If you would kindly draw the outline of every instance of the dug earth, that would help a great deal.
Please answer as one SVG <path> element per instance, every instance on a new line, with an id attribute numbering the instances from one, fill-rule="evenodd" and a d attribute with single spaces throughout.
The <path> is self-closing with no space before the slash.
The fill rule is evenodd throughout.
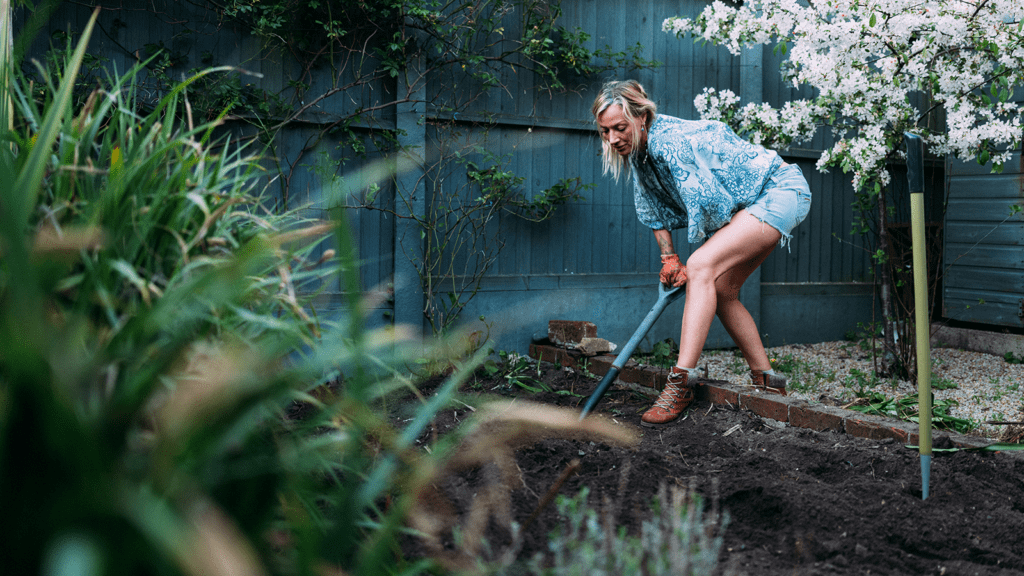
<path id="1" fill-rule="evenodd" d="M 516 480 L 506 486 L 511 492 L 510 518 L 521 525 L 531 521 L 515 555 L 524 559 L 546 549 L 547 535 L 563 522 L 554 506 L 538 507 L 553 485 L 562 494 L 572 497 L 588 486 L 591 502 L 611 504 L 616 524 L 637 535 L 661 484 L 692 486 L 709 502 L 715 501 L 729 517 L 716 573 L 746 575 L 946 574 L 995 575 L 1024 574 L 1024 463 L 1019 452 L 937 451 L 931 465 L 930 496 L 923 501 L 919 454 L 895 439 L 873 440 L 835 431 L 817 431 L 787 425 L 729 405 L 700 401 L 692 405 L 682 420 L 660 429 L 639 429 L 639 416 L 651 404 L 651 398 L 632 389 L 613 386 L 594 411 L 642 434 L 637 446 L 621 447 L 578 439 L 552 437 L 521 447 L 515 452 Z M 500 376 L 480 373 L 463 387 L 465 407 L 438 413 L 434 439 L 473 416 L 472 404 L 503 396 L 578 410 L 599 382 L 593 375 L 543 362 L 531 375 L 534 393 Z M 489 475 L 476 468 L 447 479 L 441 487 L 455 508 L 467 509 L 489 480 Z M 492 543 L 502 543 L 501 519 L 494 519 Z M 579 466 L 561 485 L 558 480 L 576 459 Z M 950 442 L 940 434 L 935 447 Z"/>

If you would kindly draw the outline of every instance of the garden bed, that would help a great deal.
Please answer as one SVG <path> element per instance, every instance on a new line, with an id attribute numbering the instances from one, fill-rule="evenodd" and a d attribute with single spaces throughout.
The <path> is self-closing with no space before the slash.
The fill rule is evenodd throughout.
<path id="1" fill-rule="evenodd" d="M 548 438 L 517 450 L 518 481 L 511 483 L 511 519 L 521 524 L 536 516 L 524 532 L 516 556 L 522 560 L 546 549 L 548 534 L 562 522 L 554 505 L 537 510 L 540 502 L 575 459 L 580 465 L 558 490 L 569 497 L 588 486 L 591 501 L 615 512 L 615 524 L 636 535 L 643 520 L 651 516 L 651 504 L 661 483 L 695 488 L 709 502 L 715 501 L 729 515 L 718 572 L 733 574 L 1024 574 L 1024 556 L 1019 548 L 1020 528 L 1024 523 L 1024 461 L 1015 452 L 937 451 L 931 467 L 930 496 L 923 501 L 919 455 L 895 439 L 878 440 L 790 426 L 726 404 L 697 401 L 680 422 L 655 430 L 638 428 L 639 417 L 652 400 L 638 391 L 620 387 L 610 390 L 596 410 L 625 427 L 636 427 L 642 433 L 637 447 L 619 447 L 580 439 Z M 439 413 L 436 423 L 440 436 L 472 415 L 475 399 L 482 403 L 495 394 L 577 410 L 599 381 L 595 377 L 542 362 L 541 367 L 515 376 L 528 390 L 502 372 L 479 377 L 466 385 L 465 408 Z M 467 515 L 474 497 L 489 480 L 486 470 L 471 469 L 449 478 L 439 487 L 456 509 Z M 495 558 L 510 539 L 500 518 L 493 519 L 489 535 Z M 935 447 L 953 447 L 948 437 L 938 434 Z"/>

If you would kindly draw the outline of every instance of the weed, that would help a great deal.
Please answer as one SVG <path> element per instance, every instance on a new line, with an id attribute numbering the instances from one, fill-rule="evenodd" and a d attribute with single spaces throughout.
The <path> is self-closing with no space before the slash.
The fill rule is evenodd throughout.
<path id="1" fill-rule="evenodd" d="M 791 375 L 796 373 L 801 366 L 806 364 L 796 358 L 791 354 L 787 354 L 779 358 L 773 358 L 770 360 L 773 369 L 784 374 Z"/>
<path id="2" fill-rule="evenodd" d="M 789 381 L 787 386 L 792 390 L 798 392 L 810 392 L 816 390 L 824 383 L 835 382 L 837 378 L 835 371 L 826 369 L 818 363 L 801 359 L 791 353 L 787 353 L 770 359 L 772 366 L 776 371 L 786 375 Z"/>
<path id="3" fill-rule="evenodd" d="M 878 322 L 871 322 L 867 323 L 857 323 L 858 330 L 852 340 L 862 351 L 869 352 L 874 352 L 875 341 L 882 337 L 882 325 Z"/>
<path id="4" fill-rule="evenodd" d="M 872 388 L 876 386 L 875 376 L 866 374 L 857 368 L 851 369 L 851 370 L 849 375 L 843 383 L 844 387 L 853 388 L 855 392 L 859 397 L 861 392 L 868 388 Z"/>
<path id="5" fill-rule="evenodd" d="M 859 412 L 889 417 L 912 422 L 919 422 L 919 405 L 917 396 L 909 396 L 898 398 L 888 398 L 884 394 L 876 392 L 869 392 L 862 394 L 858 393 L 861 402 L 850 406 L 851 409 Z M 972 420 L 954 417 L 950 413 L 951 409 L 959 404 L 953 399 L 933 401 L 931 422 L 935 428 L 960 433 L 966 433 L 978 427 L 978 423 Z"/>
<path id="6" fill-rule="evenodd" d="M 666 339 L 655 343 L 650 353 L 636 355 L 635 358 L 638 363 L 664 368 L 670 368 L 676 364 L 678 349 L 673 339 L 667 337 Z"/>
<path id="7" fill-rule="evenodd" d="M 585 377 L 596 379 L 600 377 L 589 370 L 589 360 L 584 358 L 578 364 L 577 370 Z"/>
<path id="8" fill-rule="evenodd" d="M 502 351 L 498 353 L 501 360 L 501 371 L 507 387 L 518 387 L 532 393 L 551 392 L 551 388 L 542 382 L 526 375 L 531 370 L 533 362 L 529 357 L 513 352 Z M 538 377 L 539 375 L 539 363 L 537 363 Z"/>
<path id="9" fill-rule="evenodd" d="M 867 374 L 857 369 L 852 369 L 843 384 L 847 387 L 853 389 L 856 396 L 861 397 L 868 395 L 870 390 L 876 388 L 881 384 L 886 381 L 873 373 Z M 894 390 L 897 386 L 899 381 L 891 380 L 889 382 Z"/>
<path id="10" fill-rule="evenodd" d="M 736 374 L 744 374 L 748 369 L 748 365 L 739 350 L 734 350 L 727 361 L 727 369 Z"/>
<path id="11" fill-rule="evenodd" d="M 956 382 L 948 378 L 938 376 L 933 373 L 931 387 L 936 390 L 944 390 L 957 389 L 958 385 Z"/>
<path id="12" fill-rule="evenodd" d="M 819 369 L 814 372 L 815 377 L 821 381 L 828 382 L 835 382 L 837 378 L 837 373 L 833 370 L 825 370 Z"/>
<path id="13" fill-rule="evenodd" d="M 564 526 L 550 535 L 548 554 L 540 553 L 532 559 L 529 570 L 531 574 L 556 576 L 582 574 L 603 574 L 694 575 L 711 574 L 716 567 L 723 540 L 723 532 L 728 523 L 727 513 L 719 517 L 716 502 L 712 502 L 712 511 L 706 511 L 703 500 L 691 489 L 687 490 L 674 486 L 667 488 L 663 483 L 652 506 L 653 517 L 643 522 L 639 538 L 627 535 L 624 528 L 615 529 L 616 523 L 610 512 L 599 513 L 587 503 L 588 491 L 586 487 L 574 498 L 559 497 L 557 506 L 564 520 Z"/>
<path id="14" fill-rule="evenodd" d="M 1024 355 L 1017 355 L 1011 351 L 1005 353 L 1004 358 L 1005 361 L 1010 364 L 1024 364 Z"/>

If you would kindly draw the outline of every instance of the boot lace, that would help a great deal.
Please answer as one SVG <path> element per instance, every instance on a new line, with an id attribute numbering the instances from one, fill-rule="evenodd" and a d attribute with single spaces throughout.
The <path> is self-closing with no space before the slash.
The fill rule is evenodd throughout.
<path id="1" fill-rule="evenodd" d="M 654 407 L 659 407 L 665 410 L 670 411 L 676 409 L 675 404 L 687 398 L 690 391 L 688 387 L 684 386 L 682 382 L 677 381 L 673 382 L 673 378 L 677 374 L 670 374 L 663 390 L 654 404 Z"/>

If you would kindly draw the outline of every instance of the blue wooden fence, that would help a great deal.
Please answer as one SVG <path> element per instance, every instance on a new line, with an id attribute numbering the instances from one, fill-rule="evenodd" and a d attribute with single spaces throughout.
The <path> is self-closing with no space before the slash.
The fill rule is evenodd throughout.
<path id="1" fill-rule="evenodd" d="M 944 275 L 943 315 L 956 320 L 1018 328 L 1024 327 L 1024 222 L 1019 215 L 1011 215 L 1010 208 L 1024 203 L 1024 159 L 1018 151 L 1000 174 L 992 174 L 989 166 L 982 167 L 974 163 L 951 162 L 949 168 L 949 204 L 944 251 L 944 264 L 947 268 Z"/>
<path id="2" fill-rule="evenodd" d="M 532 223 L 504 214 L 497 225 L 505 246 L 461 317 L 471 325 L 484 316 L 499 349 L 524 351 L 535 333 L 545 331 L 548 319 L 588 320 L 597 323 L 600 337 L 625 342 L 655 300 L 659 261 L 652 233 L 637 222 L 629 181 L 616 182 L 601 174 L 599 141 L 588 112 L 597 87 L 610 77 L 571 80 L 572 92 L 557 95 L 536 90 L 529 74 L 506 74 L 509 91 L 493 90 L 457 116 L 418 104 L 389 109 L 377 117 L 378 125 L 396 128 L 403 143 L 417 149 L 417 168 L 382 183 L 381 197 L 400 211 L 426 211 L 437 196 L 463 189 L 466 171 L 438 172 L 434 165 L 441 157 L 436 141 L 439 131 L 454 126 L 498 155 L 509 155 L 509 168 L 524 179 L 522 192 L 528 197 L 566 177 L 596 184 L 583 201 L 564 206 L 550 222 Z M 872 296 L 869 258 L 859 237 L 850 236 L 853 196 L 848 177 L 840 173 L 820 174 L 813 166 L 825 141 L 820 138 L 808 147 L 781 152 L 786 160 L 799 165 L 811 184 L 813 203 L 809 218 L 795 230 L 791 249 L 777 249 L 740 292 L 769 345 L 838 339 L 871 316 Z M 672 15 L 697 15 L 708 0 L 565 0 L 562 25 L 589 31 L 592 46 L 623 50 L 640 41 L 646 48 L 645 57 L 664 63 L 660 68 L 620 73 L 640 80 L 665 114 L 695 119 L 694 98 L 705 87 L 733 90 L 746 101 L 780 104 L 798 94 L 779 80 L 780 56 L 756 48 L 736 57 L 719 48 L 674 38 L 660 31 L 662 20 Z M 171 2 L 168 12 L 110 10 L 102 15 L 103 31 L 92 40 L 90 52 L 110 57 L 123 71 L 134 59 L 127 49 L 162 42 L 187 55 L 178 72 L 200 66 L 203 52 L 215 53 L 215 62 L 235 64 L 263 75 L 244 79 L 270 91 L 283 90 L 295 65 L 282 55 L 262 53 L 259 42 L 222 26 L 202 10 Z M 385 94 L 400 97 L 395 86 L 380 86 L 359 94 L 343 93 L 327 98 L 303 117 L 303 123 L 284 132 L 275 146 L 284 177 L 290 179 L 289 205 L 306 205 L 312 215 L 324 215 L 331 204 L 339 202 L 338 181 L 329 172 L 348 178 L 380 157 L 359 158 L 330 141 L 310 145 L 310 136 L 354 107 Z M 423 248 L 418 228 L 386 212 L 358 210 L 349 215 L 360 251 L 362 283 L 366 289 L 395 282 L 395 296 L 374 311 L 372 322 L 399 321 L 423 326 L 424 296 L 409 258 Z M 89 9 L 67 3 L 56 12 L 35 47 L 42 51 L 49 31 L 80 28 Z M 662 317 L 649 336 L 651 343 L 666 337 L 677 339 L 683 303 L 677 303 Z M 731 346 L 731 341 L 717 322 L 707 344 L 714 347 Z M 313 75 L 311 94 L 330 86 L 335 79 Z M 444 90 L 442 82 L 432 79 L 413 98 Z M 340 301 L 337 287 L 326 293 L 320 305 L 329 309 Z M 683 257 L 690 252 L 683 231 L 675 232 L 676 245 Z M 185 34 L 177 21 L 190 20 L 192 33 Z M 113 26 L 113 18 L 129 18 L 129 26 Z M 24 21 L 25 13 L 18 11 L 14 25 Z M 302 150 L 305 158 L 292 167 Z"/>

